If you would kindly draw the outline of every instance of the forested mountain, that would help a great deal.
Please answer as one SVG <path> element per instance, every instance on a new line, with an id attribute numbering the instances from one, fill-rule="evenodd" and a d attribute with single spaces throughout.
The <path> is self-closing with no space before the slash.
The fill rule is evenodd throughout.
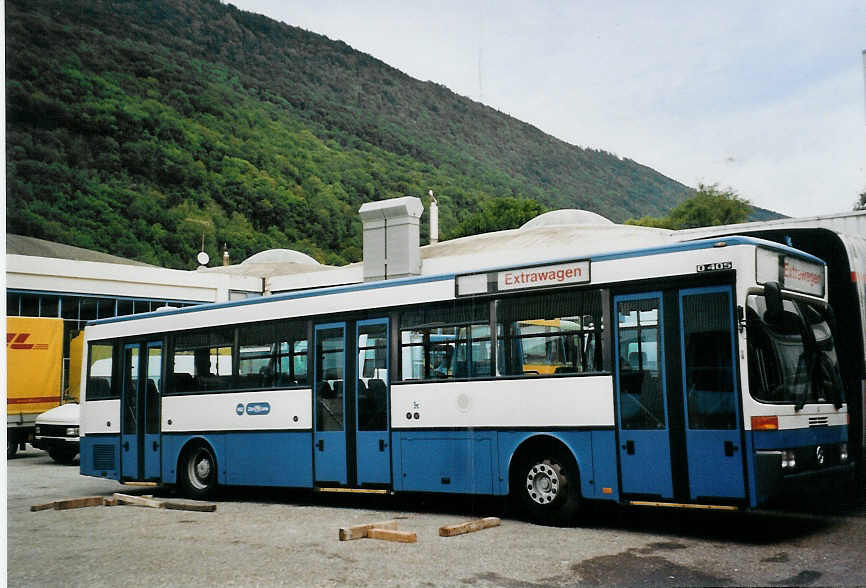
<path id="1" fill-rule="evenodd" d="M 6 7 L 7 139 L 7 230 L 171 267 L 190 268 L 203 236 L 212 256 L 227 242 L 235 261 L 264 248 L 284 247 L 302 250 L 329 264 L 353 261 L 361 257 L 361 228 L 357 210 L 362 202 L 404 195 L 424 196 L 431 187 L 439 197 L 441 232 L 447 239 L 467 216 L 495 198 L 531 199 L 548 208 L 581 207 L 616 220 L 665 213 L 690 195 L 690 189 L 634 161 L 567 144 L 527 124 L 429 82 L 421 82 L 348 45 L 211 0 L 7 0 Z"/>

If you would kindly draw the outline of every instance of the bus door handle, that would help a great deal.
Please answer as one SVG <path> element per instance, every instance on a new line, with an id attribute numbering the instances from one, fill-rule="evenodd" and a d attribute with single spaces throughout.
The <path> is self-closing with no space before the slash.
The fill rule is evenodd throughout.
<path id="1" fill-rule="evenodd" d="M 153 446 L 152 444 L 153 450 L 153 451 L 157 451 L 159 447 L 159 443 L 157 441 L 153 441 Z"/>
<path id="2" fill-rule="evenodd" d="M 724 446 L 725 456 L 730 457 L 734 455 L 735 451 L 737 451 L 738 447 L 734 445 L 733 441 L 725 441 Z"/>
<path id="3" fill-rule="evenodd" d="M 626 451 L 626 453 L 630 455 L 634 455 L 635 453 L 635 444 L 633 440 L 627 440 L 625 444 L 621 447 Z"/>
<path id="4" fill-rule="evenodd" d="M 129 442 L 127 441 L 123 443 L 123 449 L 126 451 L 130 450 L 129 449 Z"/>
<path id="5" fill-rule="evenodd" d="M 384 439 L 379 439 L 379 448 L 380 452 L 384 452 L 387 445 Z"/>
<path id="6" fill-rule="evenodd" d="M 324 441 L 323 439 L 319 439 L 316 445 L 319 450 L 320 451 L 324 451 Z"/>

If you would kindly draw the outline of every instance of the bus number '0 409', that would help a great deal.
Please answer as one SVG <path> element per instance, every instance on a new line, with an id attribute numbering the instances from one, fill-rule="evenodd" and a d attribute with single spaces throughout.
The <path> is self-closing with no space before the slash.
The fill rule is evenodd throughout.
<path id="1" fill-rule="evenodd" d="M 696 272 L 702 272 L 715 271 L 728 270 L 732 269 L 733 265 L 731 261 L 726 261 L 724 262 L 720 262 L 704 264 L 700 264 L 696 266 Z"/>

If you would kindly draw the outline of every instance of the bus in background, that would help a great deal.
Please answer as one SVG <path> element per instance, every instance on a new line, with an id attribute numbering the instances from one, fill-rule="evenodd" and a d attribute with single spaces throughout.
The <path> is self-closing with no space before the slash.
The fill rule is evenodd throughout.
<path id="1" fill-rule="evenodd" d="M 594 255 L 584 259 L 338 286 L 95 322 L 86 327 L 86 356 L 83 371 L 81 474 L 112 479 L 176 484 L 191 498 L 207 497 L 221 485 L 251 485 L 389 492 L 432 492 L 511 495 L 534 519 L 545 522 L 566 520 L 591 501 L 728 509 L 753 508 L 768 503 L 785 488 L 849 475 L 847 409 L 827 293 L 826 266 L 820 259 L 785 246 L 747 237 L 730 237 Z M 96 362 L 111 357 L 111 378 L 96 374 Z"/>
<path id="2" fill-rule="evenodd" d="M 848 398 L 850 415 L 849 446 L 851 460 L 857 464 L 853 492 L 856 499 L 863 500 L 866 495 L 866 383 L 866 211 L 853 211 L 845 213 L 801 218 L 793 218 L 677 231 L 677 236 L 684 240 L 701 239 L 731 235 L 749 235 L 788 245 L 821 258 L 828 264 L 828 289 L 829 301 L 837 317 L 834 327 L 836 340 L 845 343 L 838 346 L 840 370 Z"/>

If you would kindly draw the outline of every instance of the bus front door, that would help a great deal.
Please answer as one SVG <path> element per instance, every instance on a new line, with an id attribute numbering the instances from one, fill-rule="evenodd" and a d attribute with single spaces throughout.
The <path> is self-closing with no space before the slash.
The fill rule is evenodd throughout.
<path id="1" fill-rule="evenodd" d="M 123 348 L 122 401 L 121 437 L 122 455 L 122 478 L 133 480 L 144 480 L 159 479 L 161 472 L 160 406 L 161 402 L 162 366 L 162 344 L 156 340 L 151 342 L 127 344 Z"/>
<path id="2" fill-rule="evenodd" d="M 388 424 L 390 375 L 389 362 L 389 322 L 387 318 L 359 321 L 356 327 L 357 353 L 358 359 L 355 395 L 356 411 L 357 484 L 391 484 L 390 433 Z"/>
<path id="3" fill-rule="evenodd" d="M 732 295 L 730 286 L 679 290 L 680 345 L 682 364 L 682 388 L 685 392 L 685 438 L 690 499 L 696 501 L 715 498 L 745 498 L 745 489 L 738 395 Z"/>
<path id="4" fill-rule="evenodd" d="M 314 470 L 316 483 L 346 485 L 347 481 L 347 435 L 345 394 L 347 378 L 346 359 L 346 323 L 341 323 L 315 325 L 314 338 L 314 377 L 313 382 L 315 415 L 314 448 Z"/>
<path id="5" fill-rule="evenodd" d="M 670 432 L 669 428 L 664 340 L 662 295 L 659 291 L 634 295 L 621 295 L 614 298 L 616 316 L 615 351 L 617 390 L 617 420 L 622 490 L 623 494 L 647 497 L 673 498 L 674 492 L 671 463 Z"/>

